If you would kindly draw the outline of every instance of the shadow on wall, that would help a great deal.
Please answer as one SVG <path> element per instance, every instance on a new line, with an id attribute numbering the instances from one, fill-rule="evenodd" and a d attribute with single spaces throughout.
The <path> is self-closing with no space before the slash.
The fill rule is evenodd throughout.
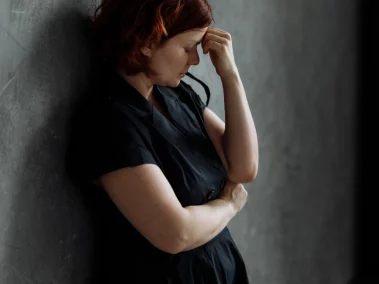
<path id="1" fill-rule="evenodd" d="M 70 128 L 71 118 L 77 109 L 80 100 L 84 100 L 95 73 L 86 28 L 88 17 L 77 11 L 69 10 L 62 6 L 61 12 L 47 18 L 36 35 L 30 51 L 18 72 L 19 82 L 11 98 L 11 107 L 20 109 L 18 114 L 20 125 L 4 125 L 9 129 L 8 133 L 22 133 L 24 146 L 18 149 L 23 161 L 13 161 L 11 187 L 7 189 L 12 196 L 10 210 L 1 231 L 4 250 L 3 259 L 0 268 L 0 283 L 90 283 L 93 237 L 89 207 L 90 202 L 85 193 L 72 184 L 66 175 L 65 156 Z M 6 150 L 13 145 L 6 145 Z M 16 131 L 19 126 L 22 131 Z"/>

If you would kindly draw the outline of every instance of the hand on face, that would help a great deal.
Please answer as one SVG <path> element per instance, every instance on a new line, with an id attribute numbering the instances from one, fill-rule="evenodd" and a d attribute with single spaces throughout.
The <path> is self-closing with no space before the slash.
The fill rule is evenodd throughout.
<path id="1" fill-rule="evenodd" d="M 211 28 L 209 27 L 202 41 L 203 54 L 209 53 L 212 63 L 214 66 L 218 75 L 222 78 L 226 78 L 227 76 L 235 74 L 238 70 L 234 58 L 231 35 L 227 32 L 216 28 Z"/>

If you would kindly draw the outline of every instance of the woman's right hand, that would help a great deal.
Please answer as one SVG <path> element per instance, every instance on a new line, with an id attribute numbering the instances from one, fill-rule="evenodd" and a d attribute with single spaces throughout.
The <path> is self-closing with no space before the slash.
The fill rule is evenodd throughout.
<path id="1" fill-rule="evenodd" d="M 245 189 L 243 185 L 240 183 L 235 183 L 228 180 L 227 179 L 226 185 L 225 183 L 224 189 L 219 196 L 219 198 L 231 203 L 233 207 L 236 211 L 236 213 L 240 212 L 244 206 L 247 200 L 248 193 Z"/>

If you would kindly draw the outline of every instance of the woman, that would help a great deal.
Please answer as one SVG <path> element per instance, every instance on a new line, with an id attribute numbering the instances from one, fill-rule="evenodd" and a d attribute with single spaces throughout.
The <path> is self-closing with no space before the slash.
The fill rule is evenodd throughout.
<path id="1" fill-rule="evenodd" d="M 94 86 L 96 94 L 82 110 L 81 117 L 75 123 L 75 142 L 71 148 L 76 174 L 82 181 L 96 185 L 95 191 L 102 203 L 96 204 L 97 243 L 101 246 L 95 250 L 95 283 L 199 283 L 215 284 L 248 283 L 245 264 L 226 226 L 245 204 L 247 193 L 242 184 L 254 180 L 258 166 L 257 136 L 244 91 L 233 57 L 231 38 L 229 34 L 221 30 L 209 27 L 212 21 L 212 12 L 207 0 L 146 1 L 104 0 L 98 9 L 93 22 L 94 38 L 104 64 L 102 83 Z M 209 54 L 223 85 L 225 98 L 226 124 L 204 104 L 191 87 L 180 79 L 187 74 L 202 84 L 209 95 L 208 87 L 188 72 L 190 66 L 200 64 L 196 46 L 201 44 L 204 54 Z"/>

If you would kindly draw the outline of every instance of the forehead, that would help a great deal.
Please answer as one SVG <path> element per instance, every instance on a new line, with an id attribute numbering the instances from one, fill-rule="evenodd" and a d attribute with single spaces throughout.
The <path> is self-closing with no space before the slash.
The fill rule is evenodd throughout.
<path id="1" fill-rule="evenodd" d="M 202 28 L 189 30 L 181 33 L 175 36 L 175 40 L 181 42 L 185 43 L 188 42 L 195 42 L 193 43 L 201 42 L 208 28 L 206 27 L 207 28 Z"/>

